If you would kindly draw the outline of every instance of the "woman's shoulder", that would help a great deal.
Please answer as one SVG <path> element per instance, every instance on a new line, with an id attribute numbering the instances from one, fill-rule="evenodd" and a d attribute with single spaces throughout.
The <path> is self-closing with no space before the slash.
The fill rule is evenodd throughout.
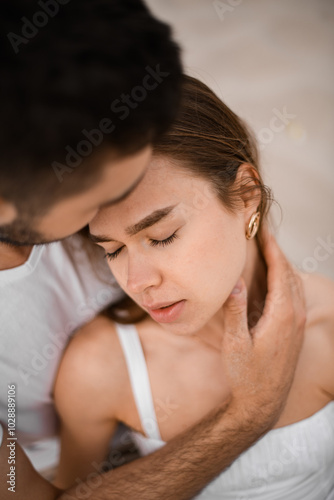
<path id="1" fill-rule="evenodd" d="M 311 274 L 299 273 L 302 280 L 305 294 L 307 315 L 307 320 L 308 324 L 323 324 L 333 328 L 334 324 L 334 281 L 333 281 L 326 277 L 318 274 Z"/>
<path id="2" fill-rule="evenodd" d="M 120 345 L 117 336 L 115 323 L 108 318 L 102 315 L 98 315 L 79 329 L 70 340 L 66 350 L 66 355 L 71 358 L 72 363 L 81 362 L 84 358 L 86 368 L 104 365 L 103 368 L 108 368 L 110 364 L 111 358 L 119 358 Z"/>
<path id="3" fill-rule="evenodd" d="M 316 368 L 320 383 L 321 388 L 334 399 L 334 282 L 323 276 L 314 274 L 310 275 L 301 274 L 304 287 L 306 303 L 306 321 L 305 338 L 304 342 L 309 362 L 309 368 L 311 364 Z"/>
<path id="4" fill-rule="evenodd" d="M 115 323 L 103 315 L 99 315 L 79 329 L 70 340 L 62 358 L 55 384 L 55 395 L 66 392 L 71 393 L 84 392 L 87 397 L 93 395 L 95 403 L 103 405 L 107 394 L 113 394 L 113 401 L 117 400 L 117 393 L 121 391 L 123 386 L 122 382 L 126 374 L 126 368 L 116 330 Z"/>

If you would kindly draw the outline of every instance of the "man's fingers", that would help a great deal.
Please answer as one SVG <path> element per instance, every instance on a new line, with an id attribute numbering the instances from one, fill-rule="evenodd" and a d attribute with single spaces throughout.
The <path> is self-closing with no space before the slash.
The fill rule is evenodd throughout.
<path id="1" fill-rule="evenodd" d="M 305 312 L 304 295 L 301 280 L 284 255 L 273 236 L 267 232 L 264 239 L 263 252 L 265 258 L 268 266 L 267 283 L 268 292 L 262 316 L 257 324 L 252 331 L 254 337 L 266 336 L 266 332 L 276 332 L 278 323 L 284 328 L 279 329 L 284 337 L 284 331 L 289 332 L 288 326 L 293 325 L 300 325 L 304 322 Z M 299 328 L 296 328 L 297 333 Z"/>
<path id="2" fill-rule="evenodd" d="M 244 280 L 240 278 L 234 289 L 226 301 L 223 306 L 224 318 L 224 336 L 232 336 L 236 339 L 246 336 L 250 338 L 247 323 L 247 292 Z"/>
<path id="3" fill-rule="evenodd" d="M 263 243 L 262 249 L 263 253 L 268 269 L 268 292 L 270 293 L 273 289 L 277 283 L 277 281 L 281 279 L 286 273 L 289 268 L 289 264 L 285 256 L 278 245 L 273 235 L 266 229 L 265 235 L 263 239 Z"/>
<path id="4" fill-rule="evenodd" d="M 266 227 L 264 234 L 262 251 L 268 267 L 268 293 L 269 295 L 278 289 L 284 294 L 287 293 L 291 296 L 297 294 L 301 297 L 303 296 L 302 287 L 295 271 L 287 259 L 277 243 L 273 235 L 269 233 L 268 229 Z"/>

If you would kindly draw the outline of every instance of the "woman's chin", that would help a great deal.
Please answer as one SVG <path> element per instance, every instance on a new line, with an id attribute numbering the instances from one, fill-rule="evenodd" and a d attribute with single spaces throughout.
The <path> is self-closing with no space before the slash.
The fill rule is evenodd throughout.
<path id="1" fill-rule="evenodd" d="M 190 322 L 184 321 L 172 324 L 173 323 L 165 324 L 160 324 L 161 327 L 166 331 L 174 335 L 179 336 L 193 336 L 197 334 L 205 325 L 208 321 L 202 322 L 204 321 L 193 321 Z"/>

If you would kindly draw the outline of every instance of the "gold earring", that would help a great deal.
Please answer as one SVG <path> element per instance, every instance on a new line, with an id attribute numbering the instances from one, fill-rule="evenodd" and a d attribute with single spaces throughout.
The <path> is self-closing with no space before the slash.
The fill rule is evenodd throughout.
<path id="1" fill-rule="evenodd" d="M 251 239 L 255 236 L 258 230 L 260 218 L 261 213 L 258 211 L 257 212 L 253 214 L 250 220 L 248 227 L 246 231 L 246 239 L 250 240 Z"/>

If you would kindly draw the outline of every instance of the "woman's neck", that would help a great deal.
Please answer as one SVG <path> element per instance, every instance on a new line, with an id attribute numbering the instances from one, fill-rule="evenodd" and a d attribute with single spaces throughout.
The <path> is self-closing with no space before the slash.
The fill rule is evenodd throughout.
<path id="1" fill-rule="evenodd" d="M 247 257 L 245 266 L 242 275 L 246 285 L 248 300 L 247 310 L 248 324 L 251 329 L 258 321 L 263 311 L 267 290 L 267 271 L 266 264 L 258 245 L 257 241 L 254 239 L 247 242 Z M 223 331 L 221 327 L 223 311 L 221 309 L 195 337 L 194 337 L 220 351 L 221 342 Z"/>

